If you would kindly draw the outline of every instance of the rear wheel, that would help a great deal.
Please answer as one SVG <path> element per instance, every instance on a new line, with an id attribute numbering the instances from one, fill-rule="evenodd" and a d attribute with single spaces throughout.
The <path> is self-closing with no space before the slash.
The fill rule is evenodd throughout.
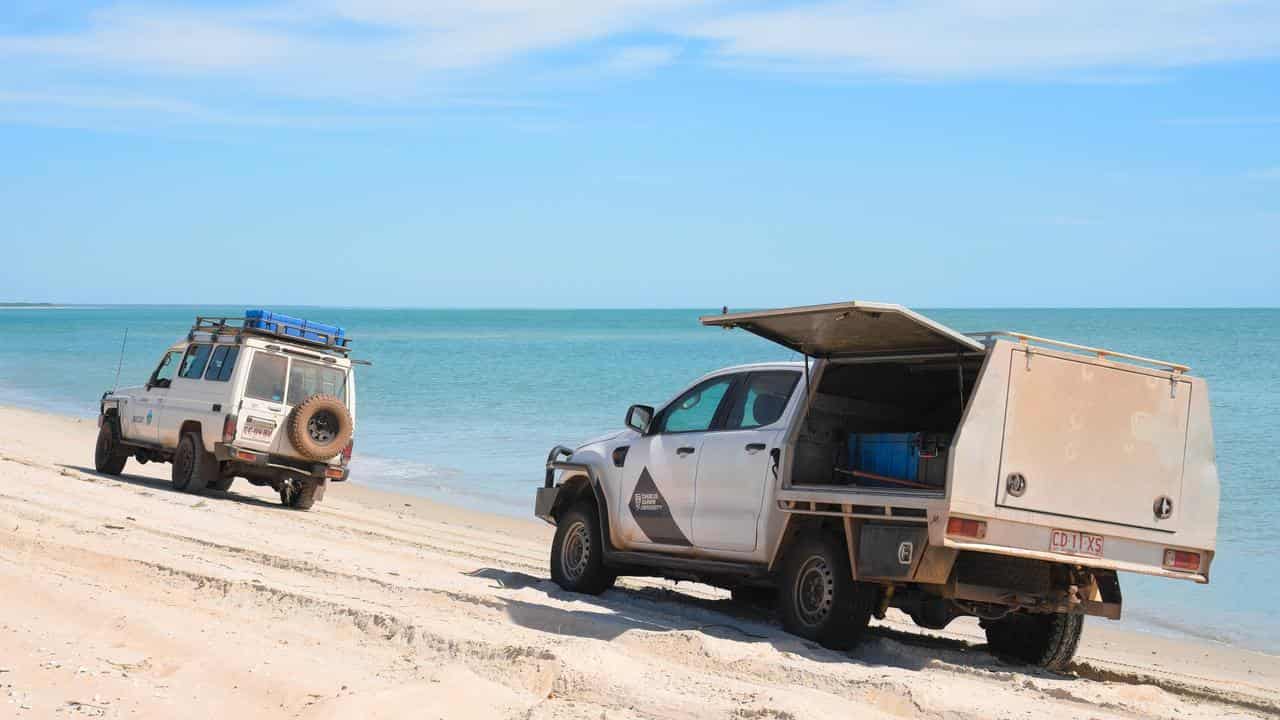
<path id="1" fill-rule="evenodd" d="M 557 517 L 557 529 L 552 543 L 550 563 L 552 579 L 566 591 L 597 595 L 612 587 L 616 580 L 616 575 L 609 571 L 603 561 L 602 533 L 595 508 L 586 503 L 579 503 Z"/>
<path id="2" fill-rule="evenodd" d="M 788 632 L 817 642 L 827 648 L 841 650 L 850 648 L 860 640 L 867 627 L 879 593 L 875 585 L 853 581 L 846 549 L 835 537 L 823 534 L 801 538 L 792 546 L 785 559 L 778 594 L 778 601 L 784 627 Z"/>
<path id="3" fill-rule="evenodd" d="M 192 493 L 199 493 L 205 490 L 209 483 L 219 477 L 219 469 L 217 459 L 203 449 L 199 433 L 189 432 L 183 435 L 173 457 L 171 478 L 174 489 Z"/>
<path id="4" fill-rule="evenodd" d="M 311 509 L 316 501 L 316 497 L 319 486 L 317 482 L 309 481 L 286 480 L 282 484 L 279 492 L 282 504 L 292 509 L 305 511 Z"/>
<path id="5" fill-rule="evenodd" d="M 1005 659 L 1037 666 L 1056 671 L 1064 670 L 1071 662 L 1076 652 L 1082 632 L 1084 616 L 1079 614 L 1036 614 L 1021 612 L 1014 612 L 998 620 L 985 620 L 981 623 L 986 633 L 989 647 L 992 653 Z"/>
<path id="6" fill-rule="evenodd" d="M 101 424 L 95 448 L 95 468 L 97 472 L 115 476 L 121 474 L 128 458 L 128 450 L 121 445 L 118 426 L 115 419 L 109 416 Z"/>

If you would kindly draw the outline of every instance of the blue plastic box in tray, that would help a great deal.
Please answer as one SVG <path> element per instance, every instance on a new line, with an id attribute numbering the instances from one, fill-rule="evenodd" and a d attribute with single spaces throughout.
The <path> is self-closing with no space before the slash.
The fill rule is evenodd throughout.
<path id="1" fill-rule="evenodd" d="M 889 478 L 940 487 L 945 484 L 947 452 L 950 441 L 950 437 L 939 433 L 917 433 L 853 433 L 848 438 L 848 454 L 852 469 Z M 857 484 L 875 487 L 894 487 L 899 485 L 870 478 L 860 478 Z"/>
<path id="2" fill-rule="evenodd" d="M 305 340 L 332 345 L 345 345 L 345 331 L 341 327 L 314 322 L 282 314 L 259 309 L 245 311 L 245 326 L 281 335 L 297 337 Z"/>

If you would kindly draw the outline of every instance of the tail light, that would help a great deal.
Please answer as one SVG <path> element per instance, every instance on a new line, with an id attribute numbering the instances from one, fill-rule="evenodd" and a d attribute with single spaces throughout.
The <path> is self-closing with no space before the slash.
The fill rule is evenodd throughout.
<path id="1" fill-rule="evenodd" d="M 983 521 L 954 517 L 948 519 L 947 534 L 956 536 L 969 537 L 979 539 L 985 538 L 987 523 Z"/>
<path id="2" fill-rule="evenodd" d="M 354 441 L 352 438 L 343 449 L 341 455 L 343 463 L 348 463 L 351 459 L 353 452 L 353 445 Z"/>
<path id="3" fill-rule="evenodd" d="M 237 421 L 237 416 L 229 414 L 225 416 L 222 433 L 222 441 L 228 443 L 234 440 L 236 435 Z"/>
<path id="4" fill-rule="evenodd" d="M 1184 570 L 1195 571 L 1200 569 L 1201 563 L 1201 557 L 1198 552 L 1170 549 L 1165 549 L 1164 556 L 1163 565 L 1168 568 L 1179 570 Z"/>

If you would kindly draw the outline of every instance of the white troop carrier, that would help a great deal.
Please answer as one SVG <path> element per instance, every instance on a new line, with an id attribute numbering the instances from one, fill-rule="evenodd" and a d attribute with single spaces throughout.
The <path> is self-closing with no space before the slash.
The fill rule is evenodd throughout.
<path id="1" fill-rule="evenodd" d="M 353 445 L 356 404 L 355 378 L 344 329 L 262 310 L 249 310 L 244 318 L 198 317 L 185 337 L 168 348 L 145 384 L 103 393 L 94 463 L 97 471 L 118 476 L 130 457 L 139 462 L 171 462 L 174 488 L 196 494 L 207 489 L 228 490 L 236 477 L 277 490 L 285 506 L 306 510 L 323 497 L 328 481 L 346 481 Z"/>

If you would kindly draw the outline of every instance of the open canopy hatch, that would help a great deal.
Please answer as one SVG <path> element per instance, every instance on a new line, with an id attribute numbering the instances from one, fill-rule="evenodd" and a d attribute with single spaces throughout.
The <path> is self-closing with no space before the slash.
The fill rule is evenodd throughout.
<path id="1" fill-rule="evenodd" d="M 899 305 L 851 301 L 841 303 L 705 316 L 700 319 L 704 325 L 743 329 L 806 355 L 821 358 L 853 358 L 885 355 L 982 352 L 985 348 L 981 343 Z"/>

